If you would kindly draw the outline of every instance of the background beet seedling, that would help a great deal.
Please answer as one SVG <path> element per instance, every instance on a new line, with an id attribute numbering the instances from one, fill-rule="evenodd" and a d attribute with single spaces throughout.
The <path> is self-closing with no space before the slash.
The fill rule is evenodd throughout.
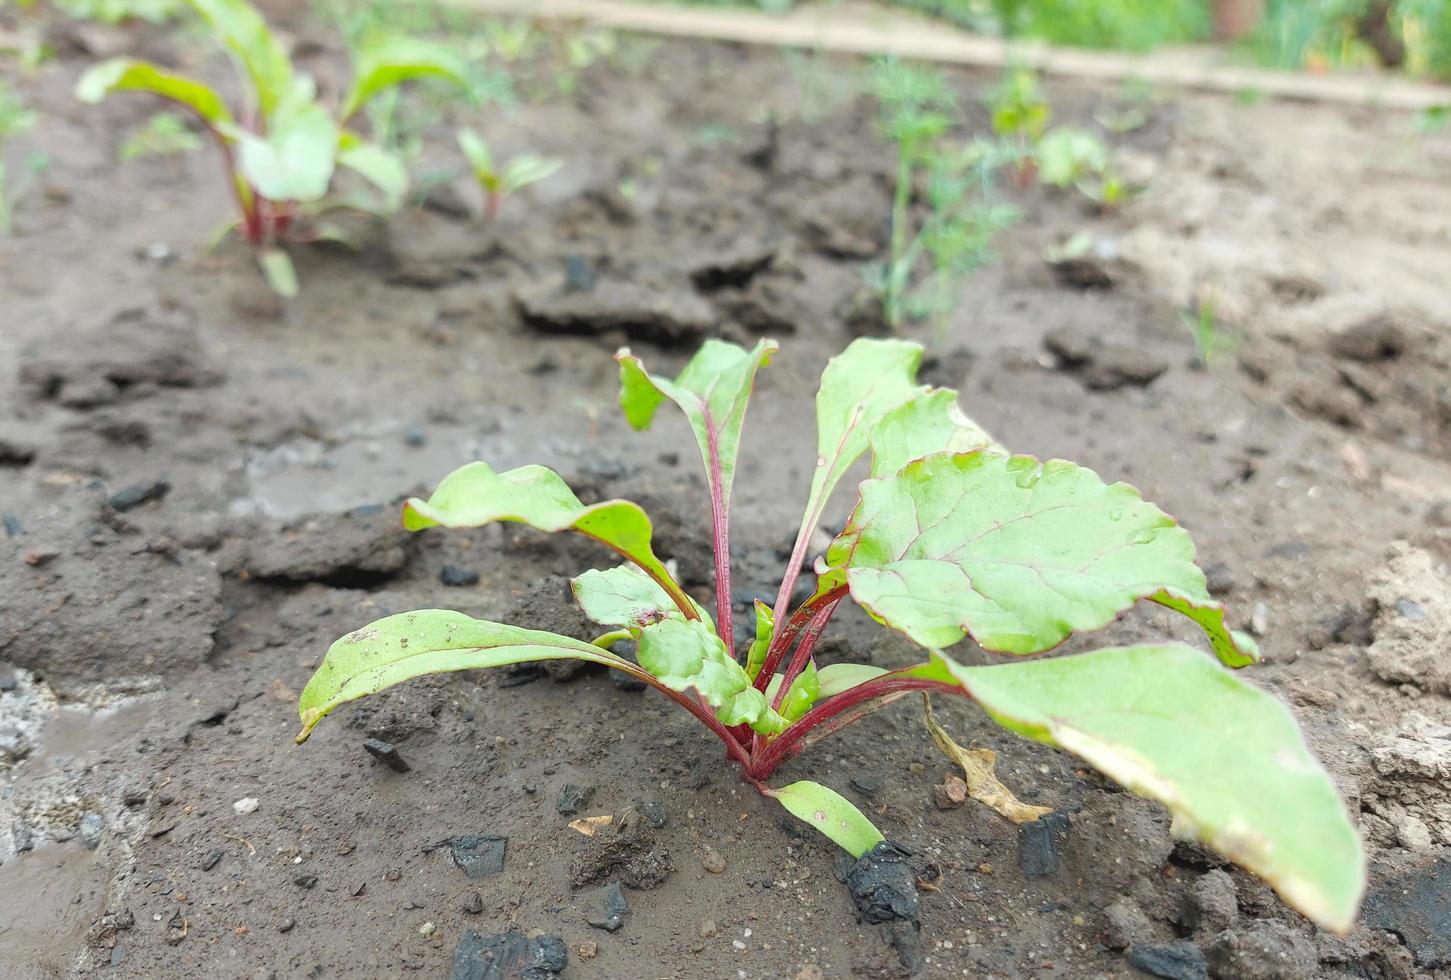
<path id="1" fill-rule="evenodd" d="M 321 219 L 329 210 L 348 209 L 382 214 L 397 209 L 408 188 L 408 170 L 400 157 L 349 128 L 368 102 L 410 80 L 435 77 L 466 85 L 466 70 L 449 48 L 432 42 L 396 36 L 376 38 L 356 51 L 352 85 L 334 108 L 320 102 L 313 77 L 298 71 L 258 11 L 244 0 L 187 0 L 238 63 L 245 93 L 243 103 L 234 109 L 210 86 L 148 62 L 122 56 L 96 65 L 81 78 L 75 92 L 83 102 L 94 103 L 117 91 L 145 91 L 176 103 L 195 114 L 217 143 L 240 216 L 221 233 L 236 231 L 254 249 L 267 280 L 278 293 L 290 297 L 298 292 L 297 277 L 283 244 L 345 237 Z M 332 195 L 337 168 L 352 170 L 375 188 L 379 198 Z"/>
<path id="2" fill-rule="evenodd" d="M 1203 841 L 1268 880 L 1288 902 L 1328 929 L 1348 930 L 1364 884 L 1361 845 L 1326 774 L 1311 756 L 1287 709 L 1198 650 L 1176 643 L 1123 647 L 1014 664 L 966 667 L 941 652 L 970 635 L 984 649 L 1018 655 L 1042 654 L 1074 633 L 1102 627 L 1141 598 L 1181 612 L 1202 627 L 1220 663 L 1234 668 L 1255 662 L 1249 638 L 1227 629 L 1223 608 L 1209 597 L 1187 533 L 1125 483 L 1108 484 L 1075 463 L 1010 455 L 958 410 L 956 392 L 916 384 L 921 347 L 905 341 L 862 339 L 827 364 L 817 398 L 818 456 L 808 501 L 774 609 L 757 602 L 757 635 L 739 658 L 730 613 L 730 501 L 742 426 L 755 375 L 778 350 L 766 340 L 751 350 L 709 340 L 674 380 L 653 375 L 627 350 L 619 352 L 624 413 L 634 428 L 647 428 L 666 399 L 683 410 L 698 441 L 710 491 L 719 623 L 677 583 L 652 547 L 650 520 L 636 504 L 618 499 L 584 506 L 554 471 L 533 464 L 499 474 L 480 461 L 447 476 L 428 500 L 409 500 L 403 522 L 411 530 L 516 521 L 546 531 L 578 530 L 631 562 L 574 578 L 574 595 L 589 618 L 611 629 L 593 642 L 427 609 L 386 617 L 337 640 L 300 697 L 301 740 L 336 706 L 423 674 L 556 659 L 581 659 L 623 671 L 670 697 L 714 732 L 746 780 L 857 857 L 884 838 L 865 816 L 837 792 L 808 780 L 773 789 L 765 783 L 784 760 L 845 725 L 913 691 L 966 695 L 1012 732 L 1065 749 L 1129 788 L 1170 807 L 1179 834 Z M 815 668 L 811 652 L 835 609 L 848 595 L 877 620 L 927 648 L 925 663 L 892 672 L 857 663 Z M 851 519 L 816 564 L 817 588 L 793 610 L 790 603 L 812 534 L 837 483 L 864 454 L 872 463 Z M 608 650 L 623 638 L 635 640 L 637 663 Z"/>

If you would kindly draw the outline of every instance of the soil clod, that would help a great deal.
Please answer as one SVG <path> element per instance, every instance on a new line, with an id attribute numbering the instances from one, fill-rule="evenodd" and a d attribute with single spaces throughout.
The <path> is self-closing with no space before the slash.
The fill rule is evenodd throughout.
<path id="1" fill-rule="evenodd" d="M 484 935 L 471 931 L 464 934 L 456 947 L 449 980 L 548 980 L 562 972 L 568 963 L 568 948 L 559 936 L 545 934 L 530 939 L 517 929 L 510 929 L 507 933 Z"/>
<path id="2" fill-rule="evenodd" d="M 1207 980 L 1208 975 L 1204 955 L 1197 946 L 1186 940 L 1161 944 L 1140 944 L 1129 947 L 1125 954 L 1128 962 L 1139 971 L 1167 980 Z"/>
<path id="3" fill-rule="evenodd" d="M 1207 961 L 1215 977 L 1227 980 L 1310 980 L 1316 975 L 1318 962 L 1315 948 L 1307 938 L 1284 923 L 1276 921 L 1261 921 L 1250 924 L 1247 928 L 1227 930 L 1216 937 L 1207 948 Z"/>
<path id="4" fill-rule="evenodd" d="M 480 580 L 480 575 L 478 571 L 449 564 L 442 567 L 439 574 L 439 580 L 443 585 L 451 587 L 470 587 L 478 584 Z"/>
<path id="5" fill-rule="evenodd" d="M 363 743 L 363 748 L 375 758 L 397 772 L 404 773 L 410 771 L 410 766 L 392 743 L 377 738 L 368 738 Z"/>
<path id="6" fill-rule="evenodd" d="M 570 816 L 576 815 L 594 797 L 595 787 L 586 785 L 567 783 L 562 787 L 555 806 L 559 815 Z"/>
<path id="7" fill-rule="evenodd" d="M 1069 830 L 1068 817 L 1061 813 L 1052 813 L 1033 821 L 1026 822 L 1019 825 L 1019 866 L 1027 877 L 1043 877 L 1053 874 L 1061 864 L 1062 849 L 1066 843 Z"/>
<path id="8" fill-rule="evenodd" d="M 900 920 L 916 925 L 921 919 L 915 872 L 909 862 L 910 852 L 890 841 L 882 841 L 854 863 L 847 866 L 843 879 L 863 919 L 874 924 Z"/>
<path id="9" fill-rule="evenodd" d="M 487 835 L 465 835 L 447 839 L 425 846 L 424 853 L 448 846 L 454 864 L 463 870 L 469 879 L 477 879 L 499 873 L 503 870 L 507 846 L 507 838 Z"/>
<path id="10" fill-rule="evenodd" d="M 593 927 L 613 932 L 621 927 L 629 910 L 627 899 L 618 881 L 610 881 L 604 885 L 582 896 L 586 922 Z"/>
<path id="11" fill-rule="evenodd" d="M 1366 898 L 1362 919 L 1372 928 L 1395 932 L 1411 952 L 1419 966 L 1429 970 L 1451 965 L 1451 881 L 1451 859 L 1442 858 L 1428 865 L 1387 881 Z"/>

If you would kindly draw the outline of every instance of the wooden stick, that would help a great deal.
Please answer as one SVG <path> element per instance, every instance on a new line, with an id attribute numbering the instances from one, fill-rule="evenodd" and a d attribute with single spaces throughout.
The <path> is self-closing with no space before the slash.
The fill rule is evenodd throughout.
<path id="1" fill-rule="evenodd" d="M 1036 42 L 1016 42 L 970 34 L 943 23 L 884 8 L 837 3 L 800 6 L 780 16 L 747 9 L 683 7 L 626 0 L 444 0 L 452 6 L 490 14 L 579 21 L 602 27 L 672 36 L 864 55 L 896 55 L 910 59 L 989 68 L 1028 66 L 1046 74 L 1112 82 L 1134 79 L 1158 86 L 1230 93 L 1251 91 L 1270 97 L 1415 111 L 1451 103 L 1451 86 L 1424 83 L 1386 73 L 1347 72 L 1321 75 L 1249 68 L 1219 63 L 1223 51 L 1205 46 L 1177 47 L 1143 55 L 1064 48 Z"/>

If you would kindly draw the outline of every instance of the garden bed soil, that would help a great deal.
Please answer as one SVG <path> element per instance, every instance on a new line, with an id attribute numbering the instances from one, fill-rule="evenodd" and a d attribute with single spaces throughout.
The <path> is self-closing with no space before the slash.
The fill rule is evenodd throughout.
<path id="1" fill-rule="evenodd" d="M 1028 834 L 974 804 L 938 810 L 932 789 L 950 770 L 907 700 L 823 743 L 777 778 L 815 778 L 848 794 L 903 848 L 920 888 L 920 931 L 864 922 L 837 873 L 839 852 L 740 781 L 708 733 L 658 695 L 624 690 L 604 674 L 462 674 L 417 681 L 339 710 L 304 747 L 293 746 L 297 694 L 334 638 L 385 613 L 437 605 L 572 633 L 585 627 L 565 599 L 566 577 L 610 559 L 587 544 L 510 528 L 406 536 L 397 526 L 398 502 L 469 459 L 556 467 L 586 500 L 625 495 L 648 506 L 688 588 L 710 598 L 707 503 L 686 426 L 666 418 L 649 434 L 630 433 L 616 406 L 615 349 L 626 343 L 661 370 L 678 366 L 702 337 L 776 336 L 784 351 L 760 378 L 736 489 L 737 594 L 772 594 L 813 462 L 812 393 L 825 359 L 875 323 L 858 298 L 861 262 L 882 250 L 892 167 L 869 100 L 846 92 L 849 66 L 724 45 L 635 42 L 648 58 L 592 66 L 572 97 L 486 120 L 497 146 L 562 154 L 566 169 L 513 202 L 492 228 L 469 217 L 469 188 L 451 183 L 374 235 L 362 251 L 301 254 L 302 297 L 281 305 L 241 253 L 199 247 L 227 206 L 215 160 L 205 155 L 116 165 L 117 143 L 154 108 L 137 96 L 86 109 L 68 95 L 87 59 L 71 53 L 24 83 L 44 116 L 33 140 L 52 159 L 43 194 L 21 203 L 16 237 L 0 242 L 0 662 L 0 972 L 12 977 L 446 976 L 467 933 L 561 937 L 571 977 L 1134 976 L 1136 964 L 1232 977 L 1419 977 L 1450 968 L 1444 867 L 1451 840 L 1451 594 L 1451 293 L 1451 137 L 1420 137 L 1399 114 L 1164 94 L 1125 143 L 1148 188 L 1118 215 L 1096 216 L 1071 194 L 1012 192 L 1023 215 L 942 329 L 913 329 L 928 346 L 927 379 L 960 388 L 964 408 L 1014 451 L 1072 458 L 1137 486 L 1192 530 L 1215 591 L 1260 634 L 1266 661 L 1247 675 L 1291 704 L 1364 832 L 1373 870 L 1366 916 L 1345 939 L 1317 931 L 1252 878 L 1169 836 L 1166 813 L 1087 772 L 1071 758 L 1001 732 L 968 703 L 937 703 L 937 716 L 961 743 L 996 748 L 1003 781 L 1064 816 Z M 843 615 L 821 645 L 822 658 L 900 665 L 921 654 L 858 615 Z M 1207 287 L 1237 347 L 1203 370 L 1180 312 Z M 1135 610 L 1093 642 L 1173 636 L 1197 643 L 1186 623 L 1162 611 Z M 1086 123 L 1123 100 L 1114 89 L 1050 85 L 1058 118 Z M 1086 229 L 1101 258 L 1060 276 L 1044 253 Z M 988 74 L 954 74 L 970 129 L 982 129 Z M 325 81 L 339 59 L 331 36 L 294 23 Z M 173 41 L 136 31 L 122 45 L 180 58 Z M 440 128 L 423 169 L 458 165 Z M 567 826 L 581 815 L 614 818 L 592 838 Z"/>

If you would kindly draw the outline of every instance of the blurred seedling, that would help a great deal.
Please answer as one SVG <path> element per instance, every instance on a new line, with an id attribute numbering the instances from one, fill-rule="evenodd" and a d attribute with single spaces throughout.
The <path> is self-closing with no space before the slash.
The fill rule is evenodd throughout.
<path id="1" fill-rule="evenodd" d="M 1043 96 L 1037 73 L 1027 68 L 1014 68 L 1007 71 L 989 99 L 993 132 L 1003 141 L 1017 150 L 1015 181 L 1020 187 L 1027 187 L 1034 177 L 1036 165 L 1035 150 L 1046 132 L 1053 115 L 1051 107 Z"/>
<path id="2" fill-rule="evenodd" d="M 179 155 L 200 149 L 204 144 L 203 138 L 190 129 L 184 119 L 176 113 L 164 111 L 153 115 L 144 126 L 133 132 L 123 143 L 119 151 L 119 158 L 123 161 L 146 157 L 159 157 Z"/>
<path id="3" fill-rule="evenodd" d="M 76 95 L 83 102 L 95 104 L 114 92 L 142 91 L 164 98 L 195 114 L 216 141 L 239 214 L 217 237 L 236 231 L 253 250 L 269 284 L 282 296 L 296 295 L 299 283 L 286 245 L 328 239 L 347 241 L 346 235 L 324 217 L 340 208 L 379 215 L 397 210 L 407 190 L 410 175 L 401 157 L 349 128 L 372 100 L 409 80 L 440 77 L 462 85 L 466 72 L 452 50 L 434 43 L 402 36 L 380 35 L 355 52 L 353 80 L 335 106 L 324 105 L 311 76 L 294 68 L 282 39 L 274 35 L 259 12 L 245 0 L 188 0 L 218 42 L 229 51 L 241 71 L 243 93 L 235 109 L 211 86 L 152 63 L 128 57 L 115 58 L 94 66 L 78 81 Z M 337 169 L 349 169 L 374 188 L 375 194 L 333 193 Z"/>
<path id="4" fill-rule="evenodd" d="M 26 155 L 17 173 L 8 170 L 6 148 L 14 137 L 30 129 L 36 123 L 37 115 L 26 106 L 17 92 L 0 78 L 0 236 L 9 236 L 13 229 L 13 215 L 15 206 L 28 192 L 35 180 L 48 164 L 44 155 L 37 152 Z"/>
<path id="5" fill-rule="evenodd" d="M 889 251 L 886 260 L 866 268 L 866 284 L 879 296 L 884 320 L 891 329 L 898 330 L 908 321 L 933 314 L 944 315 L 952 304 L 954 290 L 964 276 L 986 263 L 991 238 L 1016 217 L 1012 210 L 992 202 L 992 174 L 1012 153 L 1000 143 L 980 141 L 962 149 L 946 146 L 956 101 L 941 72 L 885 58 L 874 65 L 870 78 L 872 90 L 880 104 L 880 128 L 897 149 L 897 170 L 892 203 Z M 920 225 L 914 225 L 912 214 L 913 192 L 920 175 L 926 177 L 929 213 Z M 932 272 L 925 282 L 915 282 L 916 271 L 924 257 L 931 261 Z"/>
<path id="6" fill-rule="evenodd" d="M 1194 308 L 1181 312 L 1182 321 L 1191 332 L 1195 346 L 1195 366 L 1211 368 L 1223 357 L 1232 353 L 1236 345 L 1235 338 L 1220 327 L 1216 313 L 1213 292 L 1206 288 L 1200 290 Z"/>
<path id="7" fill-rule="evenodd" d="M 526 152 L 513 157 L 501 168 L 495 163 L 493 153 L 485 140 L 475 131 L 466 128 L 458 131 L 457 141 L 471 168 L 471 172 L 485 195 L 485 215 L 490 220 L 496 219 L 506 199 L 526 187 L 546 179 L 560 170 L 564 164 L 561 159 Z"/>

